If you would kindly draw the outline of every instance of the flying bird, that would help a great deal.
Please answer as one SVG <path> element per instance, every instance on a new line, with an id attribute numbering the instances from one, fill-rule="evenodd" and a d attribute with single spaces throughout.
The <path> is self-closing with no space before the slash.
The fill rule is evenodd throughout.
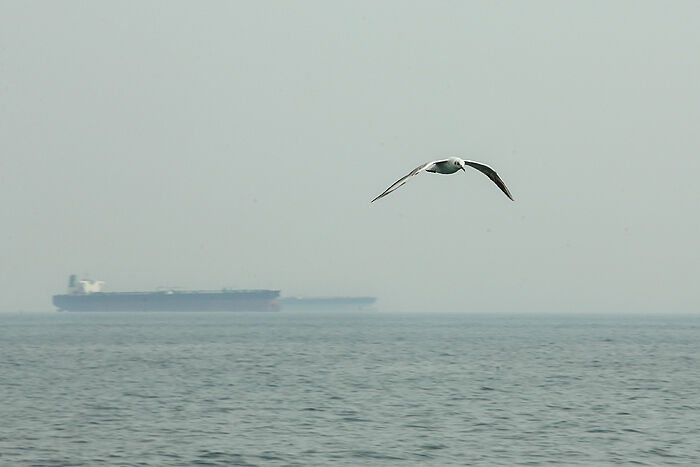
<path id="1" fill-rule="evenodd" d="M 433 161 L 422 164 L 400 179 L 393 184 L 382 193 L 371 201 L 371 203 L 391 193 L 403 185 L 412 177 L 423 171 L 441 174 L 452 174 L 460 170 L 466 171 L 466 166 L 469 166 L 481 172 L 491 179 L 506 195 L 509 199 L 514 200 L 505 184 L 494 169 L 482 163 L 463 159 L 456 157 L 451 157 L 447 159 Z"/>

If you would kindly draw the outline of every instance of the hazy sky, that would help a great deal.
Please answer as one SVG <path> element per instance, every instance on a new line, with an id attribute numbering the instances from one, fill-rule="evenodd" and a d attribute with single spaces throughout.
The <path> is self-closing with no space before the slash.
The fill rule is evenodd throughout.
<path id="1" fill-rule="evenodd" d="M 585 1 L 577 2 L 444 1 L 146 2 L 0 1 L 0 311 L 51 310 L 51 294 L 64 293 L 69 273 L 105 280 L 108 291 L 173 287 L 215 289 L 223 287 L 281 289 L 284 295 L 376 295 L 385 311 L 694 311 L 700 309 L 700 2 Z M 447 176 L 422 174 L 389 196 L 370 205 L 370 200 L 421 162 L 455 154 L 496 167 L 516 199 L 512 203 L 487 178 L 475 171 Z"/>

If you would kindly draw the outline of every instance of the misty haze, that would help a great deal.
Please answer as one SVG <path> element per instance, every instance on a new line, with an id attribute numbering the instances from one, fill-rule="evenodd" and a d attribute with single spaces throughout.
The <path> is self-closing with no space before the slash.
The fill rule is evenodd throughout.
<path id="1" fill-rule="evenodd" d="M 1 202 L 4 228 L 0 310 L 51 310 L 50 295 L 64 292 L 69 273 L 106 282 L 105 290 L 256 288 L 280 289 L 286 295 L 370 295 L 379 297 L 383 311 L 660 311 L 689 310 L 698 303 L 694 285 L 699 274 L 697 175 L 698 171 L 699 41 L 692 3 L 635 3 L 633 16 L 624 5 L 534 2 L 520 5 L 482 3 L 278 4 L 273 9 L 256 3 L 225 3 L 206 9 L 194 4 L 44 3 L 8 2 L 2 8 Z M 368 203 L 394 180 L 422 162 L 451 156 L 480 161 L 496 168 L 518 200 L 511 204 L 475 171 L 450 177 L 422 176 L 380 203 Z"/>
<path id="2" fill-rule="evenodd" d="M 0 11 L 0 465 L 402 465 L 699 465 L 700 387 L 698 279 L 700 275 L 700 130 L 700 2 L 686 1 L 295 1 L 31 1 L 1 0 Z"/>

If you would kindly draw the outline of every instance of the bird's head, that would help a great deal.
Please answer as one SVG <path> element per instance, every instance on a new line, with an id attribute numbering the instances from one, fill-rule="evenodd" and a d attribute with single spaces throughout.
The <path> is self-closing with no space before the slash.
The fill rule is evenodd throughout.
<path id="1" fill-rule="evenodd" d="M 457 165 L 460 167 L 458 168 L 466 172 L 465 164 L 463 160 L 461 159 L 457 159 L 456 164 Z"/>

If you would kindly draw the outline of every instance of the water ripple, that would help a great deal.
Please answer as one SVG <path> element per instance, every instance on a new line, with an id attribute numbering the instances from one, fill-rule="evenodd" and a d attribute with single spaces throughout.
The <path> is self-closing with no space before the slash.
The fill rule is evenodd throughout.
<path id="1" fill-rule="evenodd" d="M 0 316 L 0 355 L 0 464 L 53 466 L 132 465 L 295 466 L 324 465 L 608 465 L 616 463 L 646 465 L 699 465 L 700 403 L 697 344 L 700 340 L 700 319 L 693 316 L 620 318 L 455 315 L 307 314 L 61 314 Z"/>

